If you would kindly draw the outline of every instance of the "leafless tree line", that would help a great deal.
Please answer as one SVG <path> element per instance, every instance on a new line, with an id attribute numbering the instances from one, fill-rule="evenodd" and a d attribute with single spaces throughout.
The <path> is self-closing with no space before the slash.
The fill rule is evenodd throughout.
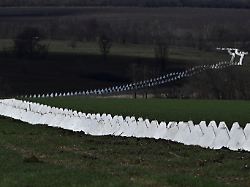
<path id="1" fill-rule="evenodd" d="M 74 45 L 74 41 L 98 41 L 98 38 L 103 35 L 112 39 L 113 42 L 124 44 L 128 43 L 141 44 L 156 44 L 162 48 L 167 48 L 164 43 L 168 45 L 194 47 L 203 50 L 208 50 L 214 47 L 213 46 L 218 44 L 243 48 L 246 50 L 250 49 L 250 32 L 247 32 L 249 28 L 245 28 L 244 25 L 240 28 L 235 28 L 230 25 L 222 25 L 218 24 L 204 26 L 199 28 L 191 29 L 183 29 L 170 27 L 160 22 L 152 22 L 154 23 L 143 22 L 138 24 L 131 21 L 127 21 L 120 23 L 102 21 L 95 18 L 91 18 L 86 20 L 81 20 L 73 17 L 65 20 L 58 19 L 46 20 L 40 22 L 30 20 L 26 25 L 17 21 L 9 22 L 1 22 L 0 37 L 3 38 L 13 38 L 26 27 L 37 27 L 48 39 L 67 40 L 71 40 Z"/>
<path id="2" fill-rule="evenodd" d="M 227 8 L 250 8 L 250 1 L 246 0 L 219 0 L 221 1 L 215 0 L 135 0 L 80 0 L 45 0 L 47 1 L 41 0 L 24 0 L 26 1 L 20 0 L 1 0 L 0 2 L 0 6 L 129 6 L 152 7 L 204 7 Z"/>

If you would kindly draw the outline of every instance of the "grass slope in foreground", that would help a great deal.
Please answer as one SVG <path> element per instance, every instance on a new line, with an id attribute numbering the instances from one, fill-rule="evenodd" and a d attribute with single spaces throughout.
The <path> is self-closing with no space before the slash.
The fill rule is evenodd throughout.
<path id="1" fill-rule="evenodd" d="M 74 133 L 69 131 L 43 126 L 34 126 L 24 123 L 3 118 L 0 119 L 0 186 L 90 186 L 162 186 L 209 187 L 238 186 L 242 187 L 250 185 L 250 181 L 249 177 L 250 173 L 250 153 L 242 152 L 234 152 L 227 150 L 219 150 L 219 151 L 204 149 L 193 146 L 186 146 L 162 140 L 144 139 L 113 137 L 109 136 L 101 137 L 88 136 L 81 133 Z"/>
<path id="2" fill-rule="evenodd" d="M 77 97 L 58 97 L 56 98 L 43 98 L 29 99 L 32 101 L 41 103 L 53 106 L 72 109 L 89 113 L 109 113 L 115 115 L 121 115 L 126 116 L 126 115 L 139 117 L 148 118 L 152 120 L 156 119 L 160 121 L 185 121 L 192 120 L 196 123 L 198 123 L 202 120 L 208 121 L 215 120 L 216 122 L 225 121 L 229 127 L 236 121 L 239 122 L 242 127 L 244 127 L 246 123 L 250 122 L 250 118 L 249 114 L 250 108 L 250 101 L 234 101 L 212 100 L 186 100 L 164 99 L 129 99 L 99 98 Z"/>

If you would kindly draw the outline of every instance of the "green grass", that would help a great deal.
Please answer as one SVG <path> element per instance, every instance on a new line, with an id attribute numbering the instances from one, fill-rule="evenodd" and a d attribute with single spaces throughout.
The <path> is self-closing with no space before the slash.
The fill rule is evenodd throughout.
<path id="1" fill-rule="evenodd" d="M 178 186 L 182 187 L 187 186 L 210 187 L 237 186 L 242 187 L 250 185 L 249 177 L 250 173 L 249 165 L 250 159 L 250 153 L 242 152 L 233 152 L 225 149 L 217 151 L 204 149 L 193 146 L 186 146 L 162 140 L 144 139 L 113 137 L 110 136 L 100 137 L 87 136 L 82 133 L 75 133 L 61 129 L 51 128 L 44 126 L 34 126 L 0 117 L 0 186 L 90 186 Z"/>
<path id="2" fill-rule="evenodd" d="M 250 108 L 250 101 L 234 101 L 212 100 L 188 100 L 154 99 L 125 99 L 103 98 L 70 97 L 58 97 L 56 98 L 44 98 L 30 99 L 33 101 L 59 107 L 74 109 L 80 111 L 92 113 L 109 113 L 115 115 L 121 115 L 126 116 L 126 115 L 139 117 L 148 118 L 152 120 L 156 119 L 160 121 L 185 121 L 192 120 L 198 123 L 202 120 L 208 121 L 214 120 L 218 122 L 222 121 L 226 122 L 228 126 L 231 126 L 233 122 L 238 121 L 243 127 L 248 122 L 250 122 L 250 118 L 249 114 Z"/>
<path id="3" fill-rule="evenodd" d="M 113 44 L 110 51 L 110 55 L 119 56 L 139 57 L 148 58 L 153 58 L 155 57 L 154 50 L 154 46 L 152 45 L 140 44 L 123 44 L 113 43 Z M 70 47 L 70 41 L 47 41 L 50 45 L 51 52 L 66 53 L 90 54 L 100 54 L 100 50 L 97 42 L 79 42 L 75 43 L 77 44 L 75 48 Z M 183 60 L 198 61 L 203 60 L 209 58 L 216 59 L 213 57 L 224 56 L 219 54 L 221 53 L 207 52 L 201 51 L 190 48 L 186 48 L 182 47 L 184 48 L 170 48 L 169 53 L 169 57 L 173 59 Z"/>
<path id="4" fill-rule="evenodd" d="M 225 54 L 218 52 L 214 52 L 216 51 L 210 52 L 200 51 L 196 49 L 184 47 L 171 47 L 169 50 L 169 58 L 176 60 L 185 60 L 195 62 L 200 62 L 202 61 L 210 63 L 216 63 L 220 59 L 227 59 L 231 58 L 225 53 Z M 71 46 L 72 41 L 63 40 L 65 41 L 55 40 L 48 40 L 42 42 L 49 45 L 49 51 L 53 53 L 75 54 L 92 55 L 99 55 L 100 51 L 99 46 L 97 42 L 81 42 L 79 41 L 75 43 L 76 45 L 73 49 Z M 154 49 L 154 45 L 138 44 L 125 44 L 113 43 L 110 51 L 110 55 L 115 56 L 139 57 L 146 58 L 154 58 L 155 56 Z M 4 48 L 11 48 L 13 45 L 13 41 L 9 39 L 0 39 L 0 51 Z"/>

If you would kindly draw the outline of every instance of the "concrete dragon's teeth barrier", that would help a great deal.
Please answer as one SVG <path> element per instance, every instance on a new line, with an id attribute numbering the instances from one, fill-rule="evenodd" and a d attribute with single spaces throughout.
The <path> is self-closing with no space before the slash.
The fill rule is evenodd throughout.
<path id="1" fill-rule="evenodd" d="M 36 94 L 28 96 L 26 95 L 25 94 L 24 98 L 30 97 L 29 98 L 59 97 L 70 96 L 98 96 L 114 94 L 118 94 L 125 93 L 129 91 L 136 91 L 141 89 L 153 87 L 161 85 L 179 80 L 193 76 L 203 72 L 207 70 L 218 70 L 233 66 L 239 66 L 243 65 L 243 60 L 244 58 L 248 53 L 235 48 L 217 48 L 217 50 L 225 51 L 229 52 L 228 53 L 231 57 L 230 61 L 221 62 L 214 64 L 210 64 L 195 66 L 193 67 L 180 72 L 173 72 L 157 77 L 128 84 L 119 86 L 115 86 L 107 88 L 98 89 L 82 91 L 75 92 L 59 93 Z M 237 55 L 239 57 L 238 62 L 236 59 L 235 61 Z"/>
<path id="2" fill-rule="evenodd" d="M 23 121 L 33 125 L 42 124 L 74 131 L 82 131 L 87 134 L 95 136 L 101 136 L 108 135 L 129 137 L 163 139 L 169 140 L 187 145 L 197 145 L 205 148 L 216 149 L 220 149 L 224 147 L 234 151 L 243 150 L 250 151 L 250 123 L 246 124 L 244 129 L 236 122 L 233 124 L 231 129 L 229 130 L 225 122 L 220 122 L 218 126 L 217 126 L 215 121 L 212 121 L 207 125 L 205 121 L 201 121 L 199 124 L 195 124 L 191 121 L 185 122 L 169 122 L 167 123 L 163 122 L 159 123 L 157 120 L 151 121 L 147 119 L 131 117 L 113 116 L 113 117 L 109 114 L 87 114 L 71 110 L 53 107 L 36 103 L 13 99 L 6 99 L 4 100 L 0 100 L 0 115 Z"/>

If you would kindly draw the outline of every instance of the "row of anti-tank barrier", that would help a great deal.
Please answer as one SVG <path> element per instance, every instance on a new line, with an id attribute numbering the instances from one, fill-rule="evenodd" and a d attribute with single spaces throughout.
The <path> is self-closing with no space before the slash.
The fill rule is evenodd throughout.
<path id="1" fill-rule="evenodd" d="M 103 136 L 107 135 L 142 138 L 149 138 L 169 140 L 187 145 L 196 145 L 205 148 L 216 149 L 220 149 L 224 147 L 236 151 L 241 150 L 250 151 L 250 122 L 244 128 L 240 127 L 239 123 L 235 122 L 229 130 L 225 122 L 220 122 L 218 126 L 217 126 L 215 121 L 211 121 L 207 126 L 205 121 L 201 121 L 199 124 L 195 124 L 191 121 L 185 122 L 158 122 L 157 120 L 149 121 L 148 119 L 138 118 L 127 116 L 126 117 L 120 116 L 112 116 L 109 114 L 88 114 L 71 110 L 53 107 L 36 103 L 13 99 L 7 99 L 3 100 L 0 100 L 0 115 L 12 118 L 35 125 L 36 124 L 42 124 L 54 127 L 61 128 L 78 132 L 81 131 L 87 134 L 95 136 Z"/>
<path id="2" fill-rule="evenodd" d="M 216 64 L 204 65 L 196 66 L 186 70 L 185 71 L 169 73 L 158 77 L 133 83 L 101 89 L 88 90 L 84 91 L 74 92 L 55 93 L 43 94 L 38 94 L 21 96 L 21 97 L 28 98 L 38 98 L 51 97 L 74 96 L 96 96 L 118 94 L 129 92 L 132 92 L 148 88 L 159 86 L 168 83 L 176 81 L 182 79 L 190 77 L 203 72 L 207 70 L 223 69 L 230 66 L 235 66 L 242 65 L 243 63 L 244 56 L 249 53 L 239 51 L 238 49 L 226 48 L 216 48 L 219 50 L 227 50 L 229 54 L 230 56 L 231 54 L 231 60 L 228 62 L 220 62 Z M 235 62 L 236 55 L 237 56 L 239 56 L 239 60 Z"/>
<path id="3" fill-rule="evenodd" d="M 97 89 L 84 91 L 76 92 L 53 93 L 47 94 L 38 94 L 21 96 L 21 97 L 28 98 L 39 98 L 52 97 L 73 96 L 91 96 L 119 94 L 122 93 L 141 90 L 147 88 L 155 87 L 158 86 L 175 81 L 193 76 L 204 71 L 211 69 L 222 69 L 231 66 L 235 65 L 236 64 L 231 64 L 227 62 L 221 62 L 216 64 L 210 65 L 197 66 L 181 72 L 176 72 L 167 74 L 163 76 L 161 76 L 147 80 L 142 81 L 134 83 L 124 85 L 120 86 L 116 86 L 102 89 Z"/>

